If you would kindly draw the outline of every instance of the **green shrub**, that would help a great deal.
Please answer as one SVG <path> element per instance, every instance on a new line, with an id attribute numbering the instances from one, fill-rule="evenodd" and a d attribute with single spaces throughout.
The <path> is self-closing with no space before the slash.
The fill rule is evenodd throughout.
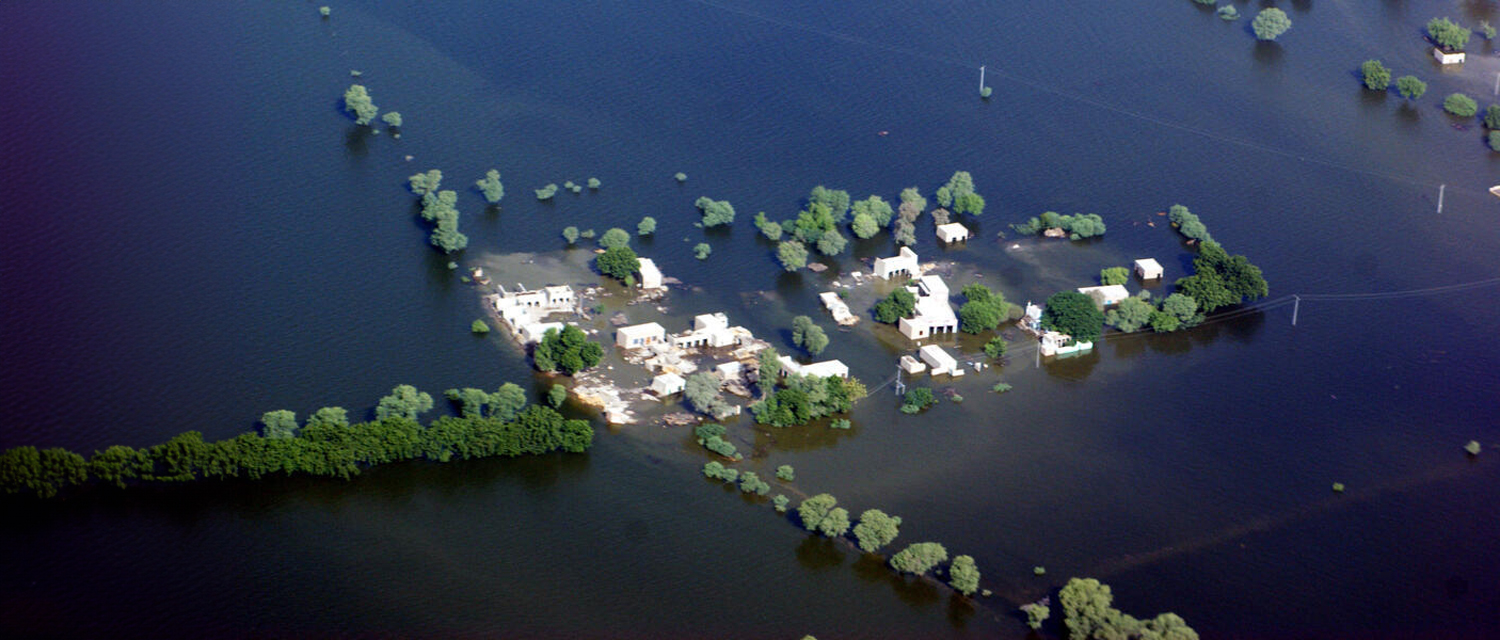
<path id="1" fill-rule="evenodd" d="M 490 328 L 484 320 L 480 319 L 475 319 L 471 325 L 471 331 L 476 334 L 486 334 L 490 332 Z"/>
<path id="2" fill-rule="evenodd" d="M 1122 285 L 1129 281 L 1129 270 L 1124 267 L 1112 267 L 1101 270 L 1100 279 L 1102 285 Z"/>
<path id="3" fill-rule="evenodd" d="M 852 428 L 852 423 L 847 419 L 837 419 L 830 421 L 830 429 L 847 430 Z"/>
<path id="4" fill-rule="evenodd" d="M 785 481 L 793 481 L 795 478 L 795 469 L 790 465 L 781 465 L 777 468 L 776 475 L 777 478 Z"/>
<path id="5" fill-rule="evenodd" d="M 1234 21 L 1239 19 L 1240 15 L 1237 9 L 1232 5 L 1224 5 L 1218 9 L 1217 14 L 1219 17 L 1225 21 Z"/>
<path id="6" fill-rule="evenodd" d="M 779 494 L 773 498 L 773 506 L 778 513 L 784 513 L 787 511 L 789 503 L 789 499 L 784 495 Z"/>
<path id="7" fill-rule="evenodd" d="M 1265 41 L 1273 41 L 1293 25 L 1285 12 L 1275 7 L 1271 7 L 1262 10 L 1255 18 L 1252 23 L 1252 28 L 1258 40 Z"/>
<path id="8" fill-rule="evenodd" d="M 1361 70 L 1364 85 L 1371 90 L 1384 91 L 1389 85 L 1391 77 L 1391 73 L 1389 69 L 1385 67 L 1381 61 L 1372 59 L 1364 62 L 1361 66 Z"/>
<path id="9" fill-rule="evenodd" d="M 602 184 L 600 180 L 594 177 L 590 177 L 587 181 L 587 187 L 592 190 L 596 190 L 600 188 Z"/>
<path id="10" fill-rule="evenodd" d="M 682 183 L 687 180 L 687 175 L 681 172 L 677 172 L 674 177 L 677 182 Z"/>
<path id="11" fill-rule="evenodd" d="M 1396 84 L 1398 92 L 1402 97 L 1409 99 L 1418 99 L 1424 94 L 1427 89 L 1426 83 L 1413 76 L 1407 75 L 1397 79 Z"/>
<path id="12" fill-rule="evenodd" d="M 1451 114 L 1462 117 L 1472 117 L 1478 113 L 1478 106 L 1476 101 L 1462 93 L 1454 93 L 1445 98 L 1443 105 L 1445 110 Z"/>
<path id="13" fill-rule="evenodd" d="M 992 391 L 999 393 L 1004 393 L 1010 391 L 1013 387 L 1009 384 L 1001 382 L 996 384 L 992 387 Z"/>
<path id="14" fill-rule="evenodd" d="M 1464 450 L 1475 457 L 1481 453 L 1482 447 L 1479 441 L 1471 440 L 1464 446 Z"/>

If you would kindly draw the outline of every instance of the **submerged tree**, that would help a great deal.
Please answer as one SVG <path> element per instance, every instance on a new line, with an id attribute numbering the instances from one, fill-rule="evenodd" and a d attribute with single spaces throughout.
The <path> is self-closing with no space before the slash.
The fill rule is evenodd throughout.
<path id="1" fill-rule="evenodd" d="M 1391 78 L 1391 72 L 1380 60 L 1370 59 L 1361 64 L 1361 70 L 1364 85 L 1371 90 L 1384 91 L 1389 86 Z"/>
<path id="2" fill-rule="evenodd" d="M 657 224 L 656 220 L 653 217 L 647 216 L 641 219 L 637 226 L 637 234 L 640 236 L 654 235 Z"/>
<path id="3" fill-rule="evenodd" d="M 380 119 L 390 127 L 397 128 L 401 127 L 403 124 L 403 119 L 400 113 L 395 111 L 384 113 Z"/>
<path id="4" fill-rule="evenodd" d="M 694 204 L 702 213 L 702 223 L 704 227 L 711 227 L 733 223 L 735 212 L 731 204 L 727 201 L 716 201 L 706 197 L 700 197 Z"/>
<path id="5" fill-rule="evenodd" d="M 628 246 L 631 238 L 627 232 L 619 228 L 610 228 L 599 237 L 598 243 L 601 248 L 609 249 Z"/>
<path id="6" fill-rule="evenodd" d="M 344 93 L 345 110 L 355 115 L 357 125 L 367 125 L 375 119 L 378 111 L 364 85 L 354 84 Z"/>
<path id="7" fill-rule="evenodd" d="M 277 410 L 264 413 L 261 420 L 263 427 L 263 436 L 272 439 L 288 439 L 296 437 L 298 426 L 295 413 L 287 410 Z"/>
<path id="8" fill-rule="evenodd" d="M 860 549 L 868 553 L 875 553 L 881 548 L 891 543 L 899 534 L 899 527 L 902 522 L 900 517 L 891 516 L 878 509 L 870 509 L 861 514 L 858 524 L 854 526 L 853 531 Z"/>
<path id="9" fill-rule="evenodd" d="M 697 260 L 705 260 L 711 254 L 712 250 L 711 246 L 707 243 L 699 243 L 694 246 L 693 252 Z"/>
<path id="10" fill-rule="evenodd" d="M 966 596 L 970 596 L 978 590 L 981 575 L 973 558 L 967 555 L 959 555 L 954 558 L 949 568 L 950 584 L 953 588 Z"/>
<path id="11" fill-rule="evenodd" d="M 1427 91 L 1427 84 L 1414 76 L 1408 75 L 1397 79 L 1396 84 L 1398 93 L 1405 98 L 1410 99 L 1418 99 Z"/>
<path id="12" fill-rule="evenodd" d="M 1258 40 L 1265 41 L 1273 41 L 1287 30 L 1291 28 L 1292 24 L 1285 12 L 1275 7 L 1270 7 L 1259 12 L 1252 22 L 1252 28 Z"/>
<path id="13" fill-rule="evenodd" d="M 491 169 L 486 172 L 485 177 L 475 182 L 475 184 L 482 192 L 487 202 L 491 204 L 496 204 L 504 197 L 504 191 L 503 186 L 500 180 L 500 172 L 495 169 Z"/>
<path id="14" fill-rule="evenodd" d="M 1470 30 L 1447 18 L 1433 18 L 1427 25 L 1427 32 L 1434 42 L 1446 50 L 1451 51 L 1463 51 L 1472 35 Z"/>
<path id="15" fill-rule="evenodd" d="M 892 567 L 901 572 L 922 575 L 948 558 L 946 549 L 940 543 L 924 542 L 911 544 L 891 558 L 890 563 Z"/>
<path id="16" fill-rule="evenodd" d="M 1041 319 L 1042 326 L 1071 336 L 1074 342 L 1085 343 L 1096 341 L 1102 332 L 1104 317 L 1092 298 L 1076 291 L 1067 291 L 1054 294 L 1047 299 Z"/>
<path id="17" fill-rule="evenodd" d="M 391 394 L 381 398 L 376 408 L 376 416 L 378 420 L 384 420 L 397 418 L 412 421 L 416 421 L 419 414 L 429 411 L 433 408 L 433 400 L 429 393 L 419 391 L 411 385 L 398 385 L 393 389 Z"/>
<path id="18" fill-rule="evenodd" d="M 829 343 L 829 339 L 823 329 L 815 323 L 809 316 L 800 315 L 793 318 L 792 329 L 793 344 L 805 349 L 810 354 L 815 356 L 821 353 Z"/>
<path id="19" fill-rule="evenodd" d="M 1473 99 L 1462 93 L 1453 93 L 1446 97 L 1443 104 L 1445 111 L 1456 116 L 1465 117 L 1472 117 L 1477 114 L 1478 110 L 1477 102 Z"/>
<path id="20" fill-rule="evenodd" d="M 413 175 L 408 178 L 408 182 L 410 190 L 417 195 L 424 196 L 437 192 L 440 186 L 443 176 L 442 172 L 437 169 L 432 169 L 422 173 Z"/>
<path id="21" fill-rule="evenodd" d="M 797 271 L 807 265 L 808 251 L 800 241 L 791 240 L 781 242 L 778 246 L 777 255 L 782 266 L 787 272 Z"/>
<path id="22" fill-rule="evenodd" d="M 596 258 L 596 265 L 601 273 L 615 278 L 622 281 L 631 276 L 640 269 L 639 259 L 636 253 L 627 246 L 617 246 L 608 249 Z"/>

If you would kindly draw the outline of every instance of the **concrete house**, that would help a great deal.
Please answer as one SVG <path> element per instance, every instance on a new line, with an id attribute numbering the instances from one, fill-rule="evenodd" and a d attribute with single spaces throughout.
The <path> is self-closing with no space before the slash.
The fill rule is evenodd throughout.
<path id="1" fill-rule="evenodd" d="M 942 225 L 938 225 L 936 229 L 936 233 L 939 240 L 944 243 L 951 243 L 965 241 L 972 236 L 968 229 L 961 224 L 956 222 L 952 222 Z"/>
<path id="2" fill-rule="evenodd" d="M 920 277 L 915 286 L 906 287 L 916 295 L 914 318 L 903 318 L 898 321 L 898 330 L 910 340 L 918 340 L 926 338 L 935 333 L 952 333 L 958 329 L 958 319 L 949 301 L 949 290 L 945 282 L 935 274 Z"/>
<path id="3" fill-rule="evenodd" d="M 702 314 L 694 317 L 694 329 L 684 334 L 676 335 L 671 338 L 672 344 L 679 348 L 707 347 L 716 348 L 731 346 L 739 342 L 738 336 L 743 329 L 738 327 L 732 328 L 728 326 L 727 316 L 722 312 L 711 314 Z"/>
<path id="4" fill-rule="evenodd" d="M 1453 52 L 1446 52 L 1440 47 L 1433 48 L 1433 54 L 1435 58 L 1439 63 L 1444 65 L 1465 63 L 1466 55 L 1463 51 Z"/>
<path id="5" fill-rule="evenodd" d="M 939 375 L 946 374 L 956 377 L 964 375 L 964 370 L 959 366 L 958 361 L 940 347 L 936 345 L 926 345 L 919 349 L 920 358 L 931 367 L 930 375 Z"/>
<path id="6" fill-rule="evenodd" d="M 1164 274 L 1164 269 L 1154 258 L 1143 258 L 1134 261 L 1134 269 L 1137 275 L 1143 280 L 1154 280 L 1162 278 Z"/>
<path id="7" fill-rule="evenodd" d="M 842 378 L 847 378 L 849 374 L 849 368 L 839 360 L 831 360 L 805 365 L 798 363 L 789 356 L 782 355 L 778 359 L 781 365 L 781 371 L 783 375 L 793 374 L 823 378 L 836 376 Z"/>
<path id="8" fill-rule="evenodd" d="M 640 286 L 644 289 L 658 289 L 664 287 L 662 273 L 652 259 L 642 257 L 638 258 L 640 279 Z"/>
<path id="9" fill-rule="evenodd" d="M 623 327 L 617 330 L 616 342 L 619 347 L 634 349 L 644 348 L 658 342 L 664 341 L 666 336 L 664 328 L 656 322 L 642 324 Z"/>
<path id="10" fill-rule="evenodd" d="M 875 276 L 884 279 L 897 275 L 912 275 L 920 273 L 920 268 L 917 254 L 908 247 L 902 245 L 897 256 L 886 258 L 877 258 L 874 263 L 873 271 Z"/>
<path id="11" fill-rule="evenodd" d="M 659 397 L 664 397 L 675 393 L 682 392 L 685 388 L 685 379 L 674 373 L 664 373 L 653 378 L 650 389 L 653 393 Z"/>

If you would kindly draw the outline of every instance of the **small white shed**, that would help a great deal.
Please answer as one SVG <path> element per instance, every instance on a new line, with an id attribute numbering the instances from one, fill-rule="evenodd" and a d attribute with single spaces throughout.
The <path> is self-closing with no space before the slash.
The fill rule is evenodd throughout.
<path id="1" fill-rule="evenodd" d="M 662 397 L 683 391 L 685 388 L 685 379 L 674 373 L 664 373 L 653 378 L 650 389 L 657 397 Z"/>
<path id="2" fill-rule="evenodd" d="M 961 224 L 956 222 L 946 223 L 948 224 L 937 225 L 936 230 L 937 236 L 939 240 L 945 243 L 950 243 L 964 241 L 971 237 L 969 230 Z"/>
<path id="3" fill-rule="evenodd" d="M 1134 270 L 1141 279 L 1146 280 L 1153 280 L 1162 278 L 1164 274 L 1164 269 L 1154 258 L 1143 258 L 1134 261 Z"/>

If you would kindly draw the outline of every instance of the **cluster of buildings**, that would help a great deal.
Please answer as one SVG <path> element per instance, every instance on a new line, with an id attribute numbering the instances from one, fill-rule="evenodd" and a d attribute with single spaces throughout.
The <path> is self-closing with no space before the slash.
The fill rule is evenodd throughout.
<path id="1" fill-rule="evenodd" d="M 562 329 L 564 325 L 560 322 L 545 322 L 546 317 L 555 314 L 572 314 L 578 312 L 578 300 L 571 287 L 564 285 L 548 286 L 535 290 L 528 290 L 518 284 L 518 291 L 508 291 L 502 286 L 497 287 L 498 293 L 494 300 L 494 308 L 502 322 L 521 343 L 528 344 L 539 342 L 548 329 Z"/>
<path id="2" fill-rule="evenodd" d="M 1038 348 L 1042 356 L 1050 356 L 1067 355 L 1091 350 L 1093 346 L 1092 342 L 1070 344 L 1072 337 L 1057 331 L 1044 329 L 1041 325 L 1043 307 L 1028 302 L 1023 316 L 1017 325 L 1038 337 Z M 1077 288 L 1076 291 L 1090 297 L 1101 307 L 1114 306 L 1132 295 L 1124 285 L 1104 285 Z M 1144 281 L 1160 280 L 1164 274 L 1164 268 L 1154 259 L 1148 258 L 1134 260 L 1133 271 Z"/>

